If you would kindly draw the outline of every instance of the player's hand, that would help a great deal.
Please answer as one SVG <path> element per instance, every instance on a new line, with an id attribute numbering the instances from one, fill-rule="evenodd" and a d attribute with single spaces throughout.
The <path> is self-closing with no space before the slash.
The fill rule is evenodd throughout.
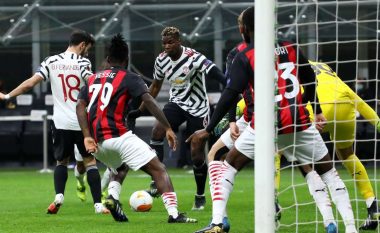
<path id="1" fill-rule="evenodd" d="M 240 135 L 240 134 L 238 126 L 237 127 L 236 122 L 230 122 L 229 125 L 230 131 L 230 135 L 234 142 Z"/>
<path id="2" fill-rule="evenodd" d="M 186 143 L 190 143 L 189 142 L 197 144 L 204 144 L 207 139 L 208 139 L 209 135 L 209 133 L 204 129 L 200 130 L 198 130 L 196 131 L 186 139 Z"/>
<path id="3" fill-rule="evenodd" d="M 0 92 L 0 100 L 5 100 L 5 94 L 4 94 Z"/>
<path id="4" fill-rule="evenodd" d="M 176 150 L 177 142 L 177 138 L 175 134 L 171 128 L 170 127 L 167 131 L 166 129 L 166 137 L 170 148 L 174 151 Z"/>
<path id="5" fill-rule="evenodd" d="M 326 126 L 327 122 L 327 121 L 323 114 L 321 112 L 320 114 L 316 114 L 315 119 L 315 124 L 318 131 L 322 132 L 324 127 Z"/>
<path id="6" fill-rule="evenodd" d="M 96 153 L 98 149 L 97 147 L 98 147 L 96 142 L 95 141 L 92 137 L 85 137 L 84 140 L 84 144 L 87 152 L 90 153 Z"/>
<path id="7" fill-rule="evenodd" d="M 133 110 L 129 112 L 127 116 L 127 120 L 134 120 L 142 115 L 142 113 L 140 109 L 135 109 L 137 110 Z"/>

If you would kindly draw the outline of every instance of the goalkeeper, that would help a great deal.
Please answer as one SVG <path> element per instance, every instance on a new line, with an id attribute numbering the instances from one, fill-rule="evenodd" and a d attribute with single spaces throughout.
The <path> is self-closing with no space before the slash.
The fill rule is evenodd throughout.
<path id="1" fill-rule="evenodd" d="M 335 142 L 336 148 L 336 154 L 348 171 L 353 177 L 358 189 L 365 200 L 368 213 L 366 221 L 361 225 L 359 229 L 364 230 L 373 230 L 377 228 L 380 211 L 374 192 L 365 168 L 353 151 L 353 143 L 355 139 L 356 114 L 356 110 L 380 132 L 379 118 L 376 112 L 342 81 L 332 69 L 326 63 L 315 62 L 309 61 L 317 76 L 318 85 L 317 92 L 322 111 L 327 120 L 327 124 L 322 131 L 329 132 L 331 140 Z M 309 104 L 307 108 L 310 114 L 310 117 L 313 121 L 313 110 Z M 276 171 L 279 171 L 280 163 L 280 158 L 276 157 Z M 279 177 L 276 177 L 276 188 L 279 188 Z M 276 172 L 276 176 L 279 176 L 279 172 Z"/>

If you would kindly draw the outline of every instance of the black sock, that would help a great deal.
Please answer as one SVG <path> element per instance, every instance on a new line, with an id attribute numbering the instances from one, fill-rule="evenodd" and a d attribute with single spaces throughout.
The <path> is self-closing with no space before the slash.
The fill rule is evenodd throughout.
<path id="1" fill-rule="evenodd" d="M 156 154 L 158 158 L 161 161 L 159 162 L 163 162 L 164 154 L 164 141 L 160 141 L 152 140 L 150 142 L 150 147 L 156 151 Z"/>
<path id="2" fill-rule="evenodd" d="M 201 166 L 198 167 L 194 165 L 193 166 L 194 175 L 197 187 L 197 195 L 204 195 L 205 189 L 206 178 L 207 178 L 208 167 L 205 161 Z"/>
<path id="3" fill-rule="evenodd" d="M 100 203 L 101 201 L 101 180 L 99 172 L 96 166 L 91 166 L 87 168 L 86 167 L 87 173 L 87 180 L 90 187 L 90 188 L 94 203 Z"/>
<path id="4" fill-rule="evenodd" d="M 61 165 L 57 165 L 54 171 L 54 183 L 56 195 L 57 194 L 61 193 L 64 194 L 66 182 L 68 178 L 68 175 L 67 166 Z"/>

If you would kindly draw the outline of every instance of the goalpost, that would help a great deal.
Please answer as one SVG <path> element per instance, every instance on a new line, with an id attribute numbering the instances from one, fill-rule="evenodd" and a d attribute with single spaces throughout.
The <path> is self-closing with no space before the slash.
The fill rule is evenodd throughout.
<path id="1" fill-rule="evenodd" d="M 263 77 L 261 78 L 255 78 L 254 82 L 255 90 L 255 122 L 261 122 L 255 125 L 255 129 L 257 137 L 255 137 L 255 164 L 254 175 L 255 179 L 254 183 L 255 195 L 255 232 L 266 233 L 273 233 L 275 229 L 274 222 L 274 152 L 275 154 L 274 145 L 274 119 L 274 75 L 272 80 L 268 74 L 274 74 L 274 50 L 275 0 L 255 0 L 255 59 L 255 77 Z"/>
<path id="2" fill-rule="evenodd" d="M 323 62 L 327 64 L 337 73 L 339 77 L 366 101 L 377 113 L 378 109 L 378 89 L 380 49 L 380 0 L 349 0 L 341 1 L 295 0 L 282 1 L 278 0 L 255 0 L 255 118 L 256 122 L 255 157 L 255 232 L 266 233 L 275 232 L 274 215 L 274 202 L 275 198 L 274 183 L 274 160 L 273 155 L 275 151 L 275 115 L 274 96 L 275 90 L 274 79 L 268 78 L 274 72 L 274 45 L 277 38 L 295 41 L 310 60 Z M 278 194 L 282 210 L 282 217 L 278 232 L 325 232 L 322 219 L 308 190 L 307 184 L 295 165 L 288 163 L 280 169 L 286 178 L 282 180 Z M 356 154 L 366 167 L 374 192 L 378 196 L 377 149 L 378 136 L 375 128 L 358 114 L 355 131 L 356 135 L 353 147 Z M 334 158 L 334 163 L 349 192 L 357 227 L 364 221 L 367 216 L 366 204 L 352 177 L 344 168 L 341 161 L 336 158 L 336 149 L 334 141 L 326 141 L 330 154 Z M 344 231 L 342 220 L 338 213 L 334 211 L 334 216 L 338 222 L 339 231 Z M 380 227 L 375 231 L 380 232 Z"/>

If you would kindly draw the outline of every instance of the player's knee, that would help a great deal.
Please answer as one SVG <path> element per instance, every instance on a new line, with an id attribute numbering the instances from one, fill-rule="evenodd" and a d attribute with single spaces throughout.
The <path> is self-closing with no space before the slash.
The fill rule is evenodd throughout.
<path id="1" fill-rule="evenodd" d="M 69 158 L 63 158 L 65 159 L 58 161 L 57 159 L 57 166 L 60 165 L 67 166 L 69 162 Z"/>

